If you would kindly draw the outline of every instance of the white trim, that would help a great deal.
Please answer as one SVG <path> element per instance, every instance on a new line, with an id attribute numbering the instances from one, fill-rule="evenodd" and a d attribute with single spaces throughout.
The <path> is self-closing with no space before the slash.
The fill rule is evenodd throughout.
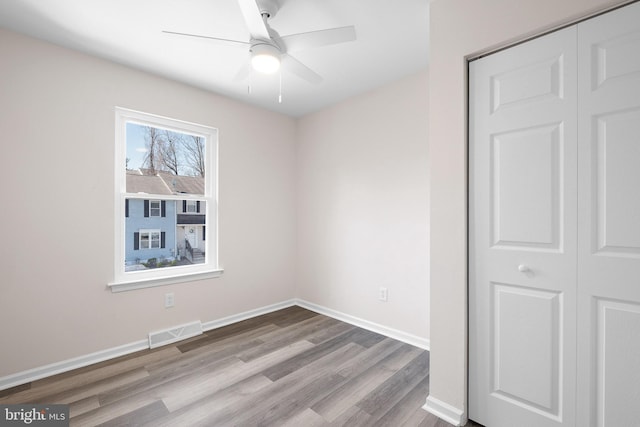
<path id="1" fill-rule="evenodd" d="M 162 229 L 138 229 L 138 246 L 139 250 L 146 250 L 161 249 L 161 237 Z M 142 247 L 142 234 L 148 234 L 149 247 L 145 248 Z M 158 236 L 157 243 L 158 241 L 158 247 L 152 247 L 151 244 L 153 240 L 152 238 L 152 234 L 157 234 Z"/>
<path id="2" fill-rule="evenodd" d="M 425 339 L 345 314 L 299 299 L 292 299 L 218 319 L 202 323 L 202 331 L 208 331 L 296 305 L 319 313 L 384 335 L 426 350 L 429 350 L 429 341 Z M 0 390 L 6 389 L 79 368 L 139 351 L 149 349 L 149 339 L 131 343 L 40 367 L 20 372 L 0 378 Z M 111 286 L 114 293 L 126 290 L 126 284 L 114 285 Z M 425 404 L 425 409 L 444 419 L 450 420 L 428 409 Z M 458 409 L 450 407 L 455 411 Z"/>
<path id="3" fill-rule="evenodd" d="M 301 299 L 296 299 L 295 304 L 308 309 L 336 319 L 386 336 L 428 351 L 430 347 L 429 339 L 424 338 L 395 329 L 391 328 L 362 319 L 325 307 L 317 305 Z"/>
<path id="4" fill-rule="evenodd" d="M 115 159 L 114 163 L 115 179 L 114 191 L 115 225 L 114 275 L 113 282 L 108 285 L 113 291 L 139 289 L 212 277 L 218 277 L 212 271 L 219 274 L 222 270 L 219 264 L 218 247 L 218 144 L 218 129 L 207 125 L 202 125 L 127 109 L 115 106 Z M 176 266 L 168 271 L 161 269 L 153 269 L 134 271 L 125 271 L 126 245 L 125 225 L 127 220 L 124 215 L 124 207 L 126 198 L 157 200 L 175 200 L 194 199 L 206 202 L 205 222 L 207 226 L 207 238 L 204 242 L 204 250 L 207 255 L 204 264 L 179 267 L 189 272 L 186 279 Z M 176 194 L 172 195 L 142 194 L 133 195 L 126 192 L 126 127 L 128 122 L 151 126 L 160 129 L 165 129 L 180 133 L 202 137 L 206 141 L 205 176 L 205 195 L 192 195 Z M 178 276 L 171 280 L 166 277 L 172 275 Z"/>
<path id="5" fill-rule="evenodd" d="M 139 351 L 144 350 L 149 348 L 149 338 L 120 346 L 55 363 L 12 374 L 4 377 L 0 377 L 0 391 L 13 387 L 72 370 Z M 224 326 L 295 305 L 295 300 L 289 300 L 283 302 L 252 310 L 235 315 L 212 321 L 207 322 L 202 324 L 203 331 L 206 331 Z"/>
<path id="6" fill-rule="evenodd" d="M 222 327 L 245 320 L 265 314 L 266 314 L 296 305 L 296 300 L 290 300 L 278 303 L 230 316 L 224 318 L 203 323 L 202 325 L 204 332 Z"/>
<path id="7" fill-rule="evenodd" d="M 463 426 L 467 421 L 463 410 L 458 409 L 430 395 L 429 395 L 423 408 L 425 410 L 455 426 Z"/>
<path id="8" fill-rule="evenodd" d="M 162 217 L 162 201 L 159 199 L 152 199 L 150 200 L 149 201 L 149 218 L 158 218 Z M 156 208 L 152 208 L 152 203 L 157 203 L 158 205 L 157 209 L 158 213 L 158 215 L 152 215 L 152 209 L 156 210 L 154 209 Z"/>
<path id="9" fill-rule="evenodd" d="M 0 390 L 6 389 L 72 370 L 139 351 L 148 349 L 148 340 L 143 340 L 108 349 L 66 360 L 20 372 L 0 378 Z"/>
<path id="10" fill-rule="evenodd" d="M 160 286 L 161 286 L 207 279 L 221 277 L 224 271 L 221 267 L 220 269 L 214 270 L 210 270 L 192 273 L 161 277 L 126 281 L 120 281 L 107 284 L 113 293 Z M 172 267 L 172 273 L 174 270 L 180 267 Z"/>

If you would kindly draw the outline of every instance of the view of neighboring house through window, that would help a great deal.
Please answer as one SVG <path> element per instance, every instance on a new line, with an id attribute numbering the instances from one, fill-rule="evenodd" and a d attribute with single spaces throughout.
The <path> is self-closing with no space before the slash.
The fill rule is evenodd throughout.
<path id="1" fill-rule="evenodd" d="M 154 217 L 160 217 L 161 215 L 161 201 L 159 200 L 153 200 L 149 201 L 149 216 Z"/>
<path id="2" fill-rule="evenodd" d="M 197 213 L 197 203 L 196 201 L 188 200 L 190 201 L 186 201 L 185 200 L 187 209 L 186 212 L 189 213 Z"/>
<path id="3" fill-rule="evenodd" d="M 122 163 L 118 169 L 116 203 L 118 207 L 118 230 L 116 260 L 121 260 L 116 267 L 116 281 L 124 282 L 192 273 L 217 269 L 216 238 L 215 175 L 217 131 L 211 128 L 117 108 L 116 114 L 117 130 L 117 160 Z"/>
<path id="4" fill-rule="evenodd" d="M 161 235 L 162 231 L 158 230 L 142 230 L 133 234 L 138 234 L 139 240 L 139 249 L 157 249 L 161 248 Z"/>

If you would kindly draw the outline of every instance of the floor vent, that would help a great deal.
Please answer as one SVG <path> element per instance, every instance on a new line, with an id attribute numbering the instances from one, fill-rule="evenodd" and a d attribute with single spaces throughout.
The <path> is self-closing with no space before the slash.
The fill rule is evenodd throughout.
<path id="1" fill-rule="evenodd" d="M 178 326 L 168 329 L 149 333 L 149 348 L 155 348 L 172 343 L 195 336 L 199 335 L 203 333 L 202 325 L 200 321 L 195 321 L 190 323 Z"/>

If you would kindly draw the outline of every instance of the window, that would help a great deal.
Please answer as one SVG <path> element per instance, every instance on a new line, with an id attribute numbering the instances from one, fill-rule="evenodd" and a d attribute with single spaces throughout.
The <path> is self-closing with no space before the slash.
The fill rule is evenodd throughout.
<path id="1" fill-rule="evenodd" d="M 161 201 L 157 200 L 151 200 L 153 201 L 149 201 L 149 216 L 154 217 L 160 217 L 161 215 Z"/>
<path id="2" fill-rule="evenodd" d="M 159 230 L 142 230 L 138 233 L 139 247 L 141 249 L 155 249 L 164 248 L 164 243 L 161 247 L 161 234 L 165 234 Z M 135 232 L 134 237 L 135 239 Z"/>
<path id="3" fill-rule="evenodd" d="M 116 216 L 114 281 L 110 285 L 113 292 L 219 276 L 222 271 L 217 264 L 217 130 L 209 127 L 120 108 L 116 108 L 116 161 L 115 198 Z M 196 214 L 187 217 L 183 213 Z"/>
<path id="4" fill-rule="evenodd" d="M 185 212 L 190 213 L 196 213 L 200 210 L 198 208 L 199 203 L 197 201 L 189 200 L 184 202 L 186 202 L 186 208 Z"/>

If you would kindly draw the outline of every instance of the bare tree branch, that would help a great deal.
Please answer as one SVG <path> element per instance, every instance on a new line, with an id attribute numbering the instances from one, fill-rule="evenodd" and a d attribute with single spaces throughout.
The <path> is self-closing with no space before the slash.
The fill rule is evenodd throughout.
<path id="1" fill-rule="evenodd" d="M 143 166 L 147 169 L 150 174 L 155 174 L 160 171 L 166 171 L 176 175 L 181 175 L 179 174 L 205 177 L 205 139 L 199 136 L 184 134 L 147 126 L 144 129 L 146 152 L 143 162 Z"/>
<path id="2" fill-rule="evenodd" d="M 198 136 L 190 135 L 183 140 L 183 145 L 185 158 L 189 167 L 191 168 L 194 175 L 205 176 L 205 142 L 204 138 Z"/>
<path id="3" fill-rule="evenodd" d="M 182 134 L 178 134 L 170 131 L 164 130 L 162 133 L 160 148 L 161 161 L 165 168 L 175 175 L 179 175 L 180 167 L 179 144 L 182 140 Z"/>
<path id="4" fill-rule="evenodd" d="M 149 126 L 144 126 L 145 138 L 145 144 L 147 151 L 145 157 L 143 161 L 143 165 L 148 169 L 151 174 L 155 174 L 159 168 L 158 159 L 159 157 L 160 133 L 159 129 Z"/>

